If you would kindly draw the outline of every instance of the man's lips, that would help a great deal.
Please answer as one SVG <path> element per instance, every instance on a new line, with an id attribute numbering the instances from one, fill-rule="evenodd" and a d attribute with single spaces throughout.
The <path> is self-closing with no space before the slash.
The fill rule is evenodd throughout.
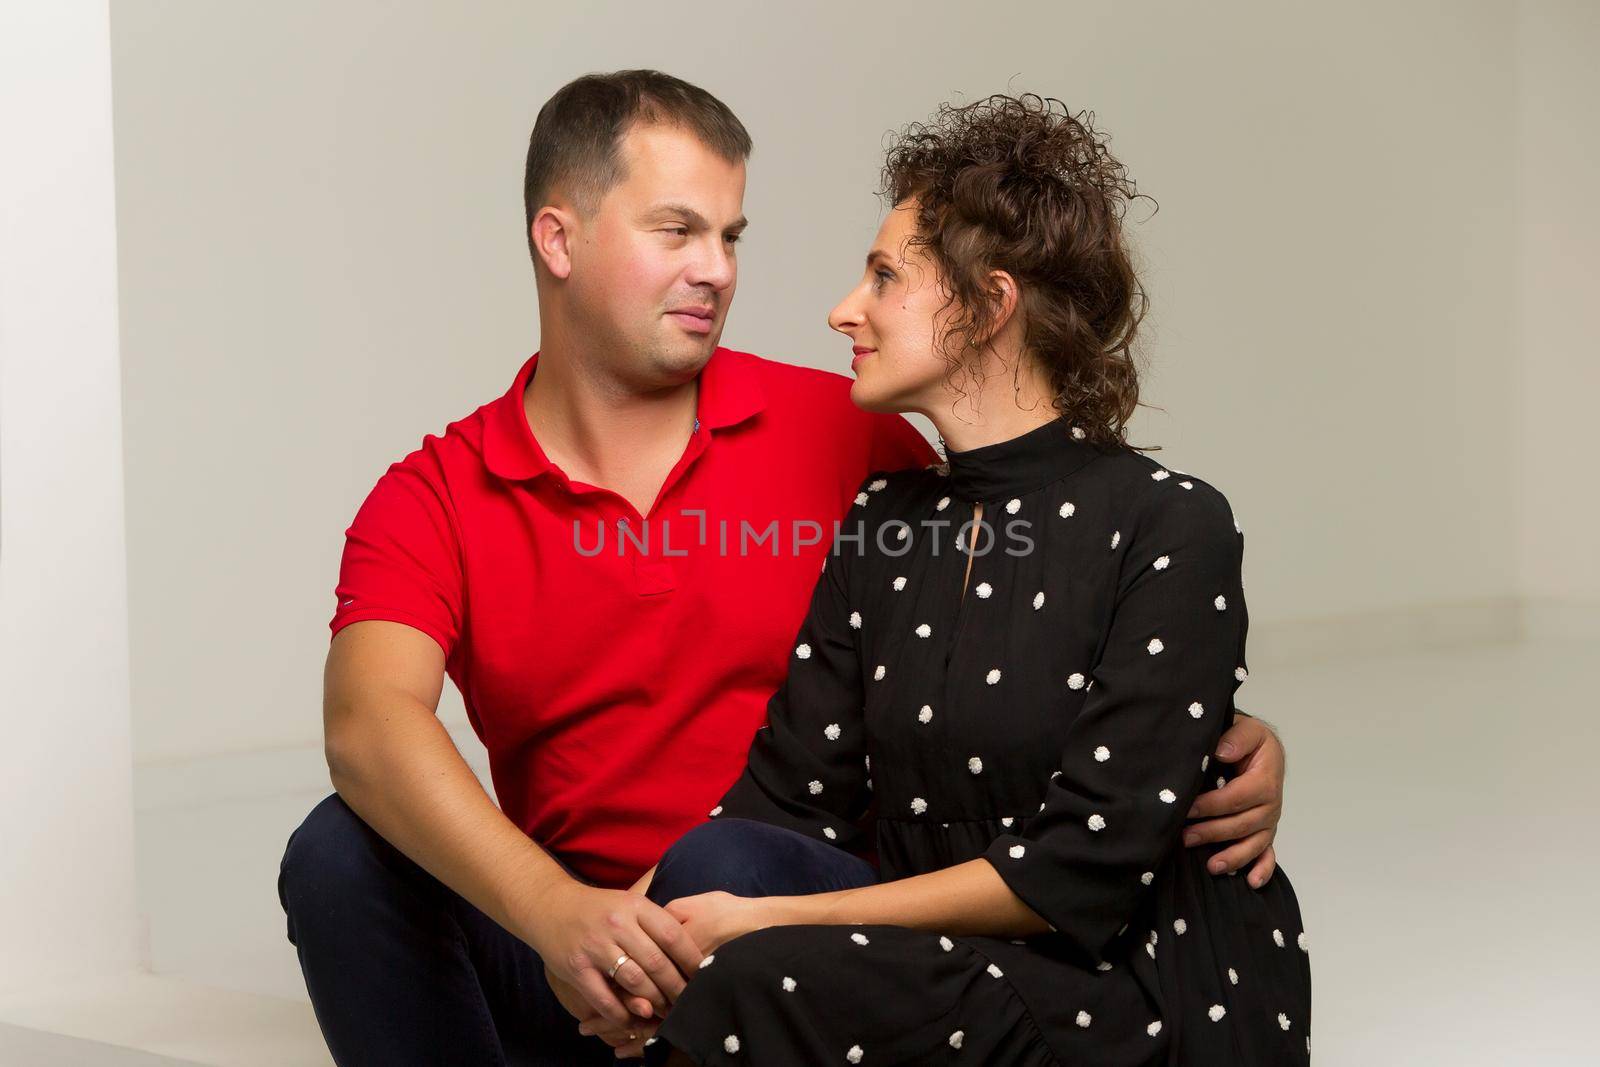
<path id="1" fill-rule="evenodd" d="M 714 322 L 714 312 L 712 308 L 696 306 L 670 310 L 667 315 L 692 333 L 708 334 Z"/>

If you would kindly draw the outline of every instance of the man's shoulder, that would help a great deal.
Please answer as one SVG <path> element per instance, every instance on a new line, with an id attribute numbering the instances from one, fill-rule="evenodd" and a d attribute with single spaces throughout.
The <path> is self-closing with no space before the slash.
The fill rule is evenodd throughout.
<path id="1" fill-rule="evenodd" d="M 734 349 L 726 349 L 727 356 L 756 376 L 763 386 L 768 403 L 787 406 L 801 403 L 814 404 L 820 402 L 840 411 L 848 411 L 865 419 L 867 413 L 856 407 L 850 399 L 851 378 L 841 373 L 784 361 Z"/>
<path id="2" fill-rule="evenodd" d="M 776 433 L 803 439 L 816 457 L 831 449 L 851 473 L 852 485 L 863 473 L 876 468 L 895 470 L 911 466 L 923 466 L 935 457 L 925 438 L 899 413 L 866 410 L 856 405 L 851 397 L 852 377 L 840 373 L 727 349 L 728 358 L 738 361 L 743 370 L 761 383 L 768 427 Z"/>
<path id="3" fill-rule="evenodd" d="M 486 428 L 496 401 L 491 401 L 448 423 L 440 431 L 424 433 L 419 443 L 388 465 L 383 478 L 420 478 L 442 490 L 451 485 L 459 486 L 464 478 L 480 481 L 485 464 Z"/>
<path id="4" fill-rule="evenodd" d="M 891 455 L 879 456 L 877 460 L 893 460 L 892 466 L 902 466 L 922 457 L 915 447 L 923 438 L 900 414 L 864 410 L 851 399 L 853 378 L 845 374 L 731 349 L 726 354 L 761 385 L 768 425 L 779 432 L 800 434 L 815 444 L 826 437 L 848 450 L 882 451 L 887 448 Z"/>

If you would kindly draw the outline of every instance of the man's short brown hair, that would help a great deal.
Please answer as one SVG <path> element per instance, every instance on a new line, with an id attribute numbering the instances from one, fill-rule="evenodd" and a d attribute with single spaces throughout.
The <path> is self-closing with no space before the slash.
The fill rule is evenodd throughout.
<path id="1" fill-rule="evenodd" d="M 752 150 L 751 138 L 732 110 L 707 91 L 657 70 L 639 69 L 583 75 L 562 87 L 541 108 L 531 134 L 525 168 L 525 235 L 534 256 L 530 224 L 556 184 L 560 184 L 584 214 L 591 214 L 611 187 L 628 176 L 618 148 L 622 137 L 634 124 L 657 124 L 677 127 L 695 135 L 711 150 L 730 162 L 744 162 Z"/>

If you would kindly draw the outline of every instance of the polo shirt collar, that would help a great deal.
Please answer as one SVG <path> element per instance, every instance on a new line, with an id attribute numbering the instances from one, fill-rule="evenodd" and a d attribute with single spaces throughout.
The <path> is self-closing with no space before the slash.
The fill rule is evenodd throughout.
<path id="1" fill-rule="evenodd" d="M 528 480 L 547 472 L 553 465 L 529 428 L 522 403 L 526 388 L 536 368 L 539 353 L 535 352 L 522 366 L 508 392 L 490 404 L 485 423 L 484 458 L 490 471 L 507 480 Z M 696 432 L 722 429 L 745 421 L 765 408 L 765 396 L 753 358 L 718 346 L 700 373 Z"/>

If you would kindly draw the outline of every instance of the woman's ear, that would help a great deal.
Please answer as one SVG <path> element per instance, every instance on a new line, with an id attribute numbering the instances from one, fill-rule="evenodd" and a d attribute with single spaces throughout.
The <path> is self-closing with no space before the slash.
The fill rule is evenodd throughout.
<path id="1" fill-rule="evenodd" d="M 571 249 L 574 233 L 575 217 L 567 211 L 557 207 L 547 205 L 538 212 L 530 227 L 533 249 L 551 275 L 564 281 L 570 274 L 572 268 Z"/>
<path id="2" fill-rule="evenodd" d="M 1002 270 L 993 270 L 988 276 L 995 308 L 991 338 L 997 337 L 1006 330 L 1018 308 L 1019 292 L 1013 276 Z"/>

